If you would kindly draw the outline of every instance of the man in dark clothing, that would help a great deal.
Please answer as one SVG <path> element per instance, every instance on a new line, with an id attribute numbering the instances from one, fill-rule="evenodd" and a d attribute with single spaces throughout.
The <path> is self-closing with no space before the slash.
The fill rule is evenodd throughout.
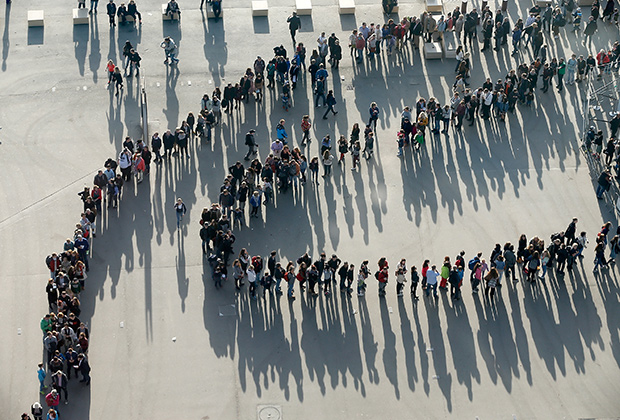
<path id="1" fill-rule="evenodd" d="M 275 273 L 277 261 L 276 254 L 277 254 L 275 250 L 272 250 L 270 254 L 267 264 L 268 269 L 271 276 L 275 276 Z"/>
<path id="2" fill-rule="evenodd" d="M 255 136 L 255 130 L 252 129 L 246 134 L 245 139 L 245 143 L 248 147 L 248 151 L 245 157 L 244 156 L 244 160 L 249 160 L 251 155 L 253 155 L 257 153 L 254 148 L 258 146 L 256 143 Z"/>
<path id="3" fill-rule="evenodd" d="M 292 12 L 294 13 L 292 15 L 288 17 L 287 21 L 289 24 L 289 28 L 292 39 L 294 46 L 296 45 L 296 42 L 295 38 L 297 30 L 301 29 L 301 21 L 296 12 Z"/>
<path id="4" fill-rule="evenodd" d="M 611 185 L 611 176 L 609 172 L 610 171 L 603 171 L 599 177 L 598 181 L 598 185 L 596 193 L 598 199 L 602 199 L 605 192 L 608 191 Z"/>
<path id="5" fill-rule="evenodd" d="M 163 138 L 164 150 L 165 150 L 164 155 L 164 157 L 171 158 L 171 156 L 175 141 L 175 137 L 174 134 L 172 134 L 170 130 L 167 130 L 165 134 L 164 132 Z"/>
<path id="6" fill-rule="evenodd" d="M 117 10 L 117 8 L 113 0 L 110 0 L 106 7 L 107 7 L 107 13 L 109 17 L 110 28 L 111 27 L 115 27 L 116 25 L 115 21 L 115 17 Z"/>
<path id="7" fill-rule="evenodd" d="M 598 27 L 597 28 L 597 23 L 593 16 L 592 17 L 591 15 L 585 28 L 584 31 L 585 39 L 584 37 L 583 45 L 588 47 L 589 48 L 591 44 L 593 35 L 596 31 Z"/>
<path id="8" fill-rule="evenodd" d="M 579 220 L 575 217 L 565 230 L 564 237 L 566 240 L 566 245 L 570 245 L 574 242 L 575 238 L 576 230 L 576 225 L 578 221 Z"/>
<path id="9" fill-rule="evenodd" d="M 610 124 L 611 136 L 615 138 L 618 130 L 620 127 L 620 113 L 616 113 L 609 123 Z"/>
<path id="10" fill-rule="evenodd" d="M 236 94 L 235 89 L 231 83 L 229 83 L 224 89 L 223 95 L 225 103 L 225 107 L 224 107 L 226 112 L 231 112 L 233 105 L 233 101 L 235 97 Z"/>
<path id="11" fill-rule="evenodd" d="M 237 183 L 241 184 L 242 181 L 245 174 L 245 169 L 243 165 L 240 161 L 237 161 L 236 164 L 229 167 L 229 172 L 233 177 L 233 178 Z"/>

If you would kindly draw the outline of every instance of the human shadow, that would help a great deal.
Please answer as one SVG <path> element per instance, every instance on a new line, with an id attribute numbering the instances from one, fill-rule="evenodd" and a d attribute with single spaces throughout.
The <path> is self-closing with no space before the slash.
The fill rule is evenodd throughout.
<path id="1" fill-rule="evenodd" d="M 13 3 L 8 3 L 5 9 L 4 24 L 4 28 L 2 42 L 3 46 L 2 53 L 2 71 L 5 72 L 7 68 L 7 60 L 9 55 L 10 47 L 9 28 L 10 22 L 10 18 L 11 4 Z"/>
<path id="2" fill-rule="evenodd" d="M 87 52 L 89 36 L 89 25 L 73 25 L 73 32 L 74 54 L 76 60 L 78 65 L 78 69 L 80 76 L 84 76 L 85 72 L 85 61 Z"/>
<path id="3" fill-rule="evenodd" d="M 91 13 L 91 24 L 89 25 L 90 31 L 90 48 L 89 63 L 93 78 L 93 83 L 97 84 L 98 78 L 98 73 L 101 63 L 101 56 L 99 34 L 98 23 L 98 19 L 94 18 L 93 20 L 93 15 Z"/>
<path id="4" fill-rule="evenodd" d="M 219 87 L 222 82 L 222 78 L 225 77 L 225 67 L 228 57 L 228 53 L 227 44 L 225 38 L 225 29 L 223 20 L 216 21 L 207 19 L 203 11 L 202 13 L 202 23 L 204 35 L 204 55 L 209 64 L 209 71 L 213 80 L 214 86 Z"/>

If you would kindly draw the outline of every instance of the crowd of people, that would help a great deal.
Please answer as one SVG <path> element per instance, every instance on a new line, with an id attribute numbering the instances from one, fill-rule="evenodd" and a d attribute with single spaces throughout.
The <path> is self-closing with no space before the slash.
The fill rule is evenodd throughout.
<path id="1" fill-rule="evenodd" d="M 97 222 L 101 217 L 105 202 L 109 208 L 118 206 L 124 183 L 133 181 L 134 175 L 137 183 L 141 182 L 144 170 L 148 173 L 148 166 L 140 165 L 140 160 L 148 148 L 142 148 L 142 142 L 138 141 L 136 146 L 130 138 L 126 138 L 118 160 L 108 158 L 104 164 L 105 170 L 99 170 L 94 177 L 92 188 L 87 186 L 77 194 L 83 204 L 83 210 L 72 234 L 62 245 L 62 249 L 47 256 L 45 262 L 50 275 L 45 288 L 48 304 L 48 311 L 40 321 L 46 359 L 38 365 L 37 375 L 39 382 L 39 391 L 44 396 L 45 408 L 37 401 L 31 407 L 31 414 L 36 419 L 59 419 L 61 402 L 69 404 L 68 383 L 73 376 L 86 386 L 90 384 L 90 366 L 88 354 L 90 336 L 87 324 L 80 320 L 81 310 L 80 295 L 86 288 L 86 282 L 89 270 L 92 242 L 97 233 Z M 30 419 L 29 414 L 24 413 L 21 419 Z"/>
<path id="2" fill-rule="evenodd" d="M 536 235 L 530 239 L 524 234 L 519 237 L 516 246 L 510 242 L 495 245 L 487 260 L 481 251 L 466 262 L 463 250 L 453 260 L 446 255 L 442 262 L 435 264 L 426 258 L 419 268 L 415 265 L 408 266 L 406 258 L 400 259 L 395 268 L 390 266 L 386 257 L 379 259 L 374 275 L 379 296 L 384 297 L 387 292 L 387 285 L 390 279 L 395 279 L 397 297 L 403 297 L 406 282 L 410 281 L 409 289 L 413 299 L 418 300 L 418 285 L 426 297 L 438 298 L 437 289 L 447 292 L 449 287 L 452 300 L 460 300 L 463 281 L 468 271 L 472 294 L 479 294 L 480 287 L 484 287 L 485 303 L 493 304 L 497 288 L 501 288 L 505 281 L 519 282 L 520 277 L 534 286 L 545 281 L 548 271 L 553 270 L 558 279 L 563 279 L 567 271 L 573 270 L 578 260 L 584 258 L 583 252 L 589 243 L 586 232 L 577 230 L 578 219 L 574 217 L 565 230 L 551 234 L 549 243 Z M 226 209 L 214 202 L 211 208 L 205 208 L 202 214 L 200 235 L 204 252 L 208 257 L 215 286 L 220 289 L 231 277 L 238 292 L 247 281 L 249 285 L 249 294 L 252 299 L 269 294 L 282 295 L 284 283 L 288 299 L 295 300 L 295 288 L 311 297 L 316 297 L 321 290 L 328 297 L 332 292 L 332 287 L 349 296 L 356 290 L 358 297 L 364 297 L 372 271 L 368 260 L 363 260 L 357 269 L 353 263 L 341 260 L 335 253 L 329 259 L 323 251 L 315 261 L 307 252 L 294 261 L 280 262 L 274 250 L 264 259 L 259 255 L 252 256 L 246 248 L 242 248 L 230 266 L 235 238 L 230 229 L 230 223 L 226 216 Z M 594 272 L 615 263 L 615 258 L 620 249 L 620 226 L 613 235 L 611 222 L 606 222 L 597 234 L 594 249 Z"/>
<path id="3" fill-rule="evenodd" d="M 279 262 L 276 250 L 264 259 L 243 247 L 234 259 L 235 229 L 246 226 L 246 201 L 251 217 L 258 217 L 262 207 L 274 202 L 275 195 L 306 186 L 309 171 L 311 184 L 319 185 L 319 167 L 323 165 L 323 177 L 329 179 L 333 163 L 343 164 L 347 154 L 351 154 L 352 170 L 360 170 L 360 158 L 372 159 L 380 108 L 374 101 L 369 107 L 367 124 L 354 124 L 348 138 L 341 136 L 333 146 L 330 134 L 322 136 L 319 155 L 307 158 L 302 149 L 313 140 L 311 116 L 305 114 L 299 124 L 303 137 L 298 147 L 290 143 L 285 119 L 280 120 L 264 161 L 259 158 L 255 129 L 245 134 L 246 164 L 239 161 L 229 168 L 229 174 L 222 182 L 218 202 L 202 210 L 200 236 L 216 288 L 221 288 L 231 275 L 238 291 L 247 281 L 252 299 L 274 293 L 281 296 L 283 280 L 289 300 L 295 299 L 296 283 L 301 293 L 331 295 L 333 286 L 350 297 L 354 290 L 361 298 L 366 292 L 370 275 L 375 277 L 380 297 L 386 296 L 388 280 L 395 278 L 397 296 L 403 296 L 406 282 L 414 299 L 418 299 L 418 285 L 425 296 L 438 298 L 437 290 L 449 290 L 453 300 L 461 300 L 461 289 L 467 272 L 474 295 L 484 286 L 485 300 L 491 304 L 504 281 L 519 282 L 518 271 L 532 286 L 543 280 L 550 268 L 560 276 L 573 269 L 588 243 L 585 231 L 577 234 L 575 218 L 564 232 L 552 234 L 548 246 L 542 238 L 521 236 L 517 243 L 496 244 L 487 261 L 480 252 L 466 263 L 464 250 L 453 260 L 447 255 L 440 264 L 425 259 L 419 269 L 401 258 L 395 268 L 390 268 L 387 258 L 380 258 L 374 271 L 366 259 L 358 266 L 322 252 L 316 261 L 307 252 L 295 261 Z M 437 20 L 428 12 L 379 25 L 364 23 L 349 35 L 348 50 L 358 64 L 382 54 L 399 54 L 405 47 L 420 48 L 420 42 L 438 41 L 452 31 L 459 43 L 456 53 L 455 80 L 450 99 L 422 98 L 402 110 L 396 142 L 400 157 L 408 144 L 423 147 L 427 134 L 448 134 L 450 125 L 460 130 L 465 120 L 472 126 L 478 118 L 504 120 L 518 105 L 531 106 L 541 78 L 543 94 L 549 90 L 555 77 L 557 89 L 583 81 L 590 73 L 600 78 L 619 67 L 620 43 L 616 42 L 609 48 L 586 56 L 551 57 L 544 34 L 558 38 L 560 28 L 568 25 L 576 35 L 584 34 L 583 44 L 590 47 L 600 19 L 618 25 L 618 11 L 612 0 L 608 0 L 602 12 L 596 0 L 586 21 L 574 0 L 563 0 L 561 6 L 532 7 L 525 18 L 512 23 L 500 9 L 493 13 L 488 5 L 480 14 L 476 9 L 464 14 L 458 7 Z M 47 410 L 36 401 L 30 409 L 35 418 L 57 419 L 62 395 L 68 404 L 67 384 L 73 375 L 88 386 L 90 382 L 88 355 L 89 329 L 80 319 L 80 293 L 85 289 L 91 242 L 105 202 L 108 208 L 117 208 L 125 182 L 141 182 L 150 171 L 151 160 L 158 164 L 175 156 L 188 157 L 188 142 L 193 139 L 211 141 L 213 129 L 221 123 L 223 114 L 230 116 L 251 99 L 260 103 L 268 90 L 278 97 L 285 112 L 294 104 L 293 95 L 302 72 L 309 72 L 315 108 L 326 108 L 322 118 L 337 114 L 335 92 L 329 88 L 329 67 L 336 70 L 344 55 L 339 37 L 322 32 L 310 54 L 295 38 L 302 21 L 294 12 L 287 20 L 294 47 L 291 55 L 283 45 L 275 46 L 272 59 L 257 57 L 238 82 L 202 96 L 199 113 L 190 113 L 178 129 L 153 134 L 150 145 L 126 137 L 118 160 L 108 159 L 93 181 L 93 187 L 79 192 L 84 208 L 72 236 L 65 241 L 62 251 L 52 253 L 45 261 L 51 275 L 46 285 L 49 309 L 41 321 L 46 358 L 37 371 Z M 471 52 L 479 35 L 483 38 L 482 52 L 507 48 L 510 40 L 515 57 L 531 44 L 533 59 L 529 65 L 524 61 L 495 82 L 488 78 L 479 88 L 470 88 Z M 620 148 L 614 137 L 620 125 L 619 114 L 610 122 L 612 134 L 603 151 L 603 132 L 592 129 L 586 137 L 586 148 L 598 158 L 604 153 L 606 166 L 614 163 L 620 177 Z M 111 60 L 107 61 L 108 85 L 115 86 L 117 96 L 123 92 L 123 77 L 139 76 L 141 57 L 128 40 L 123 49 L 122 69 Z M 611 225 L 608 221 L 596 236 L 594 271 L 614 263 L 620 247 L 619 230 L 609 240 Z M 105 6 L 112 27 L 130 16 L 141 25 L 142 19 L 134 0 L 118 6 L 112 0 Z M 178 49 L 173 39 L 167 36 L 160 45 L 166 53 L 165 64 L 177 64 Z M 170 0 L 164 13 L 180 20 L 181 10 L 176 0 Z M 187 209 L 180 198 L 174 203 L 178 228 Z M 599 180 L 599 199 L 608 186 L 611 174 L 605 171 Z M 217 17 L 221 12 L 221 0 L 208 0 Z M 97 13 L 97 0 L 91 0 L 90 13 Z M 393 8 L 395 1 L 383 1 L 385 10 Z"/>

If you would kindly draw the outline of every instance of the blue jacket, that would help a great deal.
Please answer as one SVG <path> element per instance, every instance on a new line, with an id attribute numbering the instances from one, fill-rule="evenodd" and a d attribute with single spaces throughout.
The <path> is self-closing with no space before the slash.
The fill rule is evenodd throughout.
<path id="1" fill-rule="evenodd" d="M 89 243 L 87 239 L 81 238 L 83 239 L 77 239 L 75 242 L 75 246 L 78 250 L 78 252 L 87 252 L 89 249 Z"/>
<path id="2" fill-rule="evenodd" d="M 44 381 L 46 377 L 46 373 L 44 369 L 42 368 L 40 368 L 37 372 L 39 381 Z"/>

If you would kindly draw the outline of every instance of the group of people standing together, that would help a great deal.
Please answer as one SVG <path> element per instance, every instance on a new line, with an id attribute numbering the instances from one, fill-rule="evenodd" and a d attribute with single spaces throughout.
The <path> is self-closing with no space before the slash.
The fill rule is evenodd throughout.
<path id="1" fill-rule="evenodd" d="M 83 204 L 83 210 L 71 236 L 63 243 L 61 251 L 52 253 L 44 260 L 50 276 L 45 287 L 48 304 L 48 312 L 41 320 L 40 325 L 43 335 L 46 360 L 38 365 L 37 375 L 39 383 L 39 391 L 44 397 L 45 409 L 40 402 L 35 402 L 31 407 L 31 413 L 34 419 L 58 419 L 60 414 L 60 403 L 68 404 L 69 381 L 73 376 L 86 385 L 90 384 L 90 366 L 88 354 L 90 336 L 88 325 L 79 319 L 81 312 L 80 295 L 86 288 L 86 281 L 90 267 L 90 258 L 93 238 L 97 236 L 97 224 L 107 200 L 107 208 L 118 205 L 124 182 L 131 181 L 132 173 L 139 173 L 136 165 L 131 163 L 131 158 L 137 153 L 141 157 L 145 148 L 140 140 L 136 146 L 128 136 L 124 142 L 118 161 L 110 158 L 104 164 L 106 170 L 99 170 L 94 177 L 92 188 L 86 186 L 78 195 Z M 30 419 L 30 414 L 24 413 L 21 419 Z"/>
<path id="2" fill-rule="evenodd" d="M 284 285 L 288 299 L 295 300 L 295 288 L 315 298 L 321 289 L 326 297 L 330 297 L 333 287 L 350 297 L 355 289 L 360 298 L 365 295 L 369 279 L 373 275 L 378 285 L 378 296 L 386 296 L 389 279 L 395 279 L 397 297 L 403 297 L 406 282 L 410 281 L 409 290 L 413 299 L 418 300 L 418 286 L 427 297 L 438 298 L 438 291 L 450 291 L 451 298 L 456 301 L 461 300 L 461 289 L 467 272 L 472 293 L 477 295 L 483 286 L 486 303 L 492 304 L 498 289 L 506 282 L 518 283 L 523 278 L 533 286 L 545 280 L 549 270 L 553 270 L 556 277 L 560 280 L 576 266 L 589 242 L 585 231 L 577 231 L 578 218 L 573 218 L 565 230 L 551 234 L 549 245 L 537 235 L 529 239 L 524 233 L 519 238 L 516 246 L 510 242 L 495 245 L 487 260 L 481 251 L 467 261 L 463 250 L 453 260 L 447 255 L 440 264 L 434 264 L 426 258 L 418 269 L 416 265 L 408 266 L 406 258 L 400 259 L 395 268 L 390 268 L 386 256 L 379 259 L 375 270 L 371 269 L 368 260 L 363 260 L 357 269 L 353 263 L 341 260 L 335 253 L 329 259 L 325 252 L 321 252 L 318 259 L 313 260 L 307 252 L 294 261 L 280 262 L 276 250 L 264 259 L 259 255 L 252 256 L 246 248 L 242 248 L 232 263 L 232 268 L 228 268 L 233 250 L 234 239 L 223 240 L 216 235 L 222 234 L 220 222 L 223 213 L 218 205 L 214 204 L 212 208 L 203 210 L 203 231 L 219 232 L 214 236 L 201 231 L 204 253 L 208 254 L 216 287 L 221 288 L 231 276 L 237 291 L 247 282 L 251 299 L 269 294 L 282 295 Z M 612 238 L 608 240 L 612 226 L 610 222 L 603 225 L 596 238 L 595 253 L 595 271 L 613 264 L 620 249 L 620 227 Z M 605 255 L 608 244 L 610 249 L 608 260 Z"/>

